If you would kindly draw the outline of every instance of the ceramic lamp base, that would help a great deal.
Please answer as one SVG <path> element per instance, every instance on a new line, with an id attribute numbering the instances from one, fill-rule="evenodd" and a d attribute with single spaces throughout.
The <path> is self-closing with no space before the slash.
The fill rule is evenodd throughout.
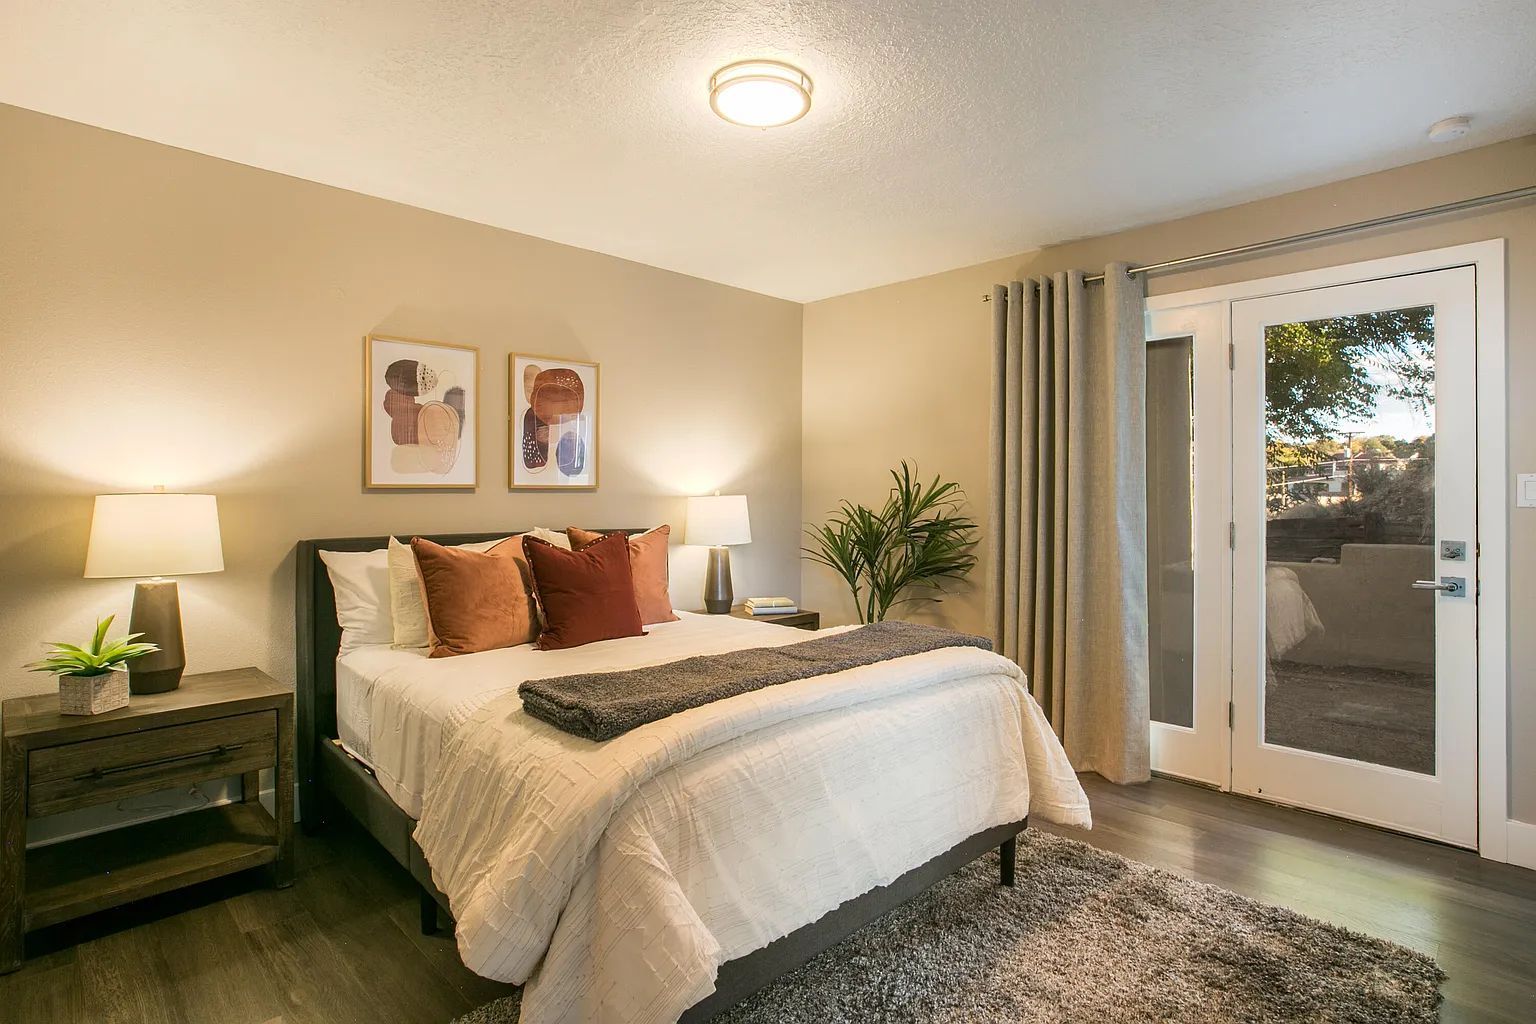
<path id="1" fill-rule="evenodd" d="M 729 552 L 728 547 L 711 547 L 706 572 L 704 598 L 706 611 L 712 614 L 725 614 L 730 612 L 733 604 L 733 591 L 731 578 Z"/>
<path id="2" fill-rule="evenodd" d="M 144 634 L 140 640 L 158 645 L 158 651 L 129 662 L 129 690 L 135 694 L 159 693 L 178 689 L 185 666 L 185 658 L 178 590 L 175 580 L 152 579 L 136 584 L 130 622 L 131 632 Z"/>

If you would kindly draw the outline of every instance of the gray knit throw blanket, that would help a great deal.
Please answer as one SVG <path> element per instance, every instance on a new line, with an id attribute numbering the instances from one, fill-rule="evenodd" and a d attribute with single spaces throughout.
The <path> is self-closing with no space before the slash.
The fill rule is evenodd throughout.
<path id="1" fill-rule="evenodd" d="M 517 689 L 526 712 L 572 735 L 602 742 L 641 726 L 695 707 L 775 685 L 948 647 L 992 648 L 988 639 L 936 626 L 888 620 L 782 647 L 753 648 L 712 655 L 695 656 L 670 663 L 609 672 L 579 674 L 523 682 Z"/>

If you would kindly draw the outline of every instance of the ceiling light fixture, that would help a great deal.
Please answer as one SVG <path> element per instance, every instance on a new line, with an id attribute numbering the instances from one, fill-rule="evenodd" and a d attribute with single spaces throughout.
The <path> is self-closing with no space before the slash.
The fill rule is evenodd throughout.
<path id="1" fill-rule="evenodd" d="M 809 76 L 794 66 L 775 60 L 755 59 L 734 63 L 720 69 L 710 78 L 710 104 L 715 113 L 728 122 L 746 127 L 767 128 L 789 124 L 803 117 L 810 109 L 813 84 Z"/>

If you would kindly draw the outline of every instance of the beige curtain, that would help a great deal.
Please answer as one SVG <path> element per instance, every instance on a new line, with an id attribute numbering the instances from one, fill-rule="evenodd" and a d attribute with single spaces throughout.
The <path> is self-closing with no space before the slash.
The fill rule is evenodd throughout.
<path id="1" fill-rule="evenodd" d="M 1028 672 L 1030 690 L 1044 708 L 1075 767 L 1124 784 L 1149 778 L 1149 726 L 1144 403 L 1146 366 L 1142 285 L 1118 262 L 1106 268 L 1104 285 L 1085 286 L 1081 271 L 994 287 L 990 519 L 988 524 L 989 616 L 997 649 Z"/>

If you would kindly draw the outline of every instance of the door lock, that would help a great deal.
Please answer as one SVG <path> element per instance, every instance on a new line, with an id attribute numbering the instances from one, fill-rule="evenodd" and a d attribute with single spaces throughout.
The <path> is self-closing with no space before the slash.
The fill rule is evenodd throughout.
<path id="1" fill-rule="evenodd" d="M 1467 556 L 1467 545 L 1465 541 L 1455 540 L 1441 540 L 1439 547 L 1439 553 L 1442 560 L 1466 561 Z"/>
<path id="2" fill-rule="evenodd" d="M 1411 585 L 1413 589 L 1441 591 L 1448 597 L 1464 597 L 1467 591 L 1465 577 L 1442 576 L 1438 582 L 1431 580 L 1416 580 Z"/>

